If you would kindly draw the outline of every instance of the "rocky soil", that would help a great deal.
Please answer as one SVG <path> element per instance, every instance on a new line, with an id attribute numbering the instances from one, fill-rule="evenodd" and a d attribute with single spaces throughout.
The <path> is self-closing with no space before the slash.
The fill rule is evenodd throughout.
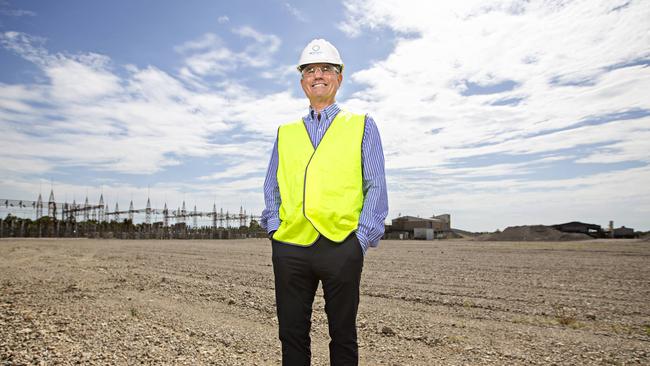
<path id="1" fill-rule="evenodd" d="M 514 242 L 448 241 L 386 241 L 366 256 L 359 319 L 361 365 L 650 365 L 650 245 L 644 241 Z M 112 364 L 241 365 L 278 365 L 280 361 L 269 242 L 265 240 L 199 241 L 132 241 L 110 240 L 14 239 L 0 241 L 0 365 Z M 314 365 L 328 365 L 326 320 L 320 295 L 315 303 L 312 337 Z"/>

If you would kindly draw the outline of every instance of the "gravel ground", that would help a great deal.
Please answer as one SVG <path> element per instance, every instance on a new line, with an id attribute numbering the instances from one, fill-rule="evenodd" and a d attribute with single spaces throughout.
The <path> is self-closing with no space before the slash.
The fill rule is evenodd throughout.
<path id="1" fill-rule="evenodd" d="M 606 365 L 650 364 L 650 243 L 641 241 L 515 242 L 447 241 L 383 241 L 379 249 L 370 251 L 365 260 L 359 320 L 361 365 L 501 365 L 505 364 Z M 2 239 L 0 249 L 0 365 L 38 364 L 152 364 L 277 365 L 280 361 L 280 349 L 277 333 L 269 240 L 195 241 L 147 241 L 44 239 Z M 328 365 L 327 328 L 321 295 L 316 296 L 312 335 L 314 365 Z"/>

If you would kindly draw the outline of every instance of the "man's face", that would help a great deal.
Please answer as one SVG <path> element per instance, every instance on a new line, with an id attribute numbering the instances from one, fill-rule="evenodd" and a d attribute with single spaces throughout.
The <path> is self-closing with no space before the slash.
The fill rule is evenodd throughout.
<path id="1" fill-rule="evenodd" d="M 309 64 L 304 67 L 301 81 L 301 85 L 306 95 L 309 99 L 312 105 L 316 104 L 321 106 L 322 104 L 329 105 L 335 101 L 335 96 L 339 88 L 342 81 L 342 74 L 338 72 L 338 68 L 332 65 L 323 63 L 324 64 Z M 335 72 L 330 71 L 335 70 Z"/>

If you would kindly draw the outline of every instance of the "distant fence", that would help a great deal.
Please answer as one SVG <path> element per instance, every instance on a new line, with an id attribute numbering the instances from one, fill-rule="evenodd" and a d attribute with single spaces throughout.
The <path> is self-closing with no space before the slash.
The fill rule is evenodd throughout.
<path id="1" fill-rule="evenodd" d="M 75 238 L 138 239 L 237 239 L 261 237 L 266 237 L 266 233 L 258 226 L 256 221 L 252 221 L 250 226 L 242 226 L 238 228 L 208 227 L 190 227 L 182 223 L 169 226 L 165 226 L 161 223 L 147 224 L 134 224 L 128 220 L 121 222 L 101 222 L 89 221 L 77 222 L 73 220 L 62 221 L 50 218 L 46 216 L 36 220 L 25 219 L 11 216 L 0 220 L 0 238 L 17 237 Z"/>

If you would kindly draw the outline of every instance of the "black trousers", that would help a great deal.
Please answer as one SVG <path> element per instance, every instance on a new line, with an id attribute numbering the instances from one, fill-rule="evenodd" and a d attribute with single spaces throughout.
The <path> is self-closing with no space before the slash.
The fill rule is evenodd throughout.
<path id="1" fill-rule="evenodd" d="M 358 351 L 356 327 L 356 320 L 359 301 L 359 288 L 364 256 L 356 235 L 352 233 L 343 243 L 335 243 L 322 236 L 312 246 L 304 247 L 272 241 L 272 257 L 275 280 L 276 303 L 279 326 L 279 336 L 282 346 L 282 365 L 287 366 L 311 365 L 310 335 L 312 306 L 319 281 L 322 281 L 326 312 L 328 320 L 330 339 L 329 348 L 331 365 L 358 365 Z"/>

